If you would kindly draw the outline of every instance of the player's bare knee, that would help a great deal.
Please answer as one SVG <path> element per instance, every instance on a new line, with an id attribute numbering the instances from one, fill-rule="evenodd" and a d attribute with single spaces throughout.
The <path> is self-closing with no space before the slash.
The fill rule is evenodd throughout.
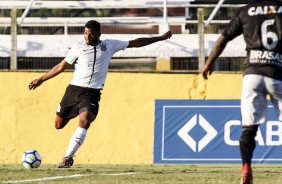
<path id="1" fill-rule="evenodd" d="M 92 122 L 92 121 L 86 118 L 80 118 L 79 121 L 78 126 L 79 124 L 79 127 L 87 129 L 89 128 Z"/>
<path id="2" fill-rule="evenodd" d="M 91 124 L 95 119 L 95 115 L 92 113 L 82 113 L 81 115 L 80 113 L 79 124 L 78 122 L 79 127 L 87 129 L 89 128 Z"/>
<path id="3" fill-rule="evenodd" d="M 57 129 L 61 129 L 65 127 L 69 121 L 71 119 L 60 118 L 62 117 L 56 116 L 55 121 L 55 128 Z"/>
<path id="4" fill-rule="evenodd" d="M 55 122 L 55 128 L 58 129 L 62 129 L 63 128 L 60 122 L 56 121 Z"/>
<path id="5" fill-rule="evenodd" d="M 65 127 L 69 120 L 55 120 L 55 128 L 57 129 L 61 129 Z"/>

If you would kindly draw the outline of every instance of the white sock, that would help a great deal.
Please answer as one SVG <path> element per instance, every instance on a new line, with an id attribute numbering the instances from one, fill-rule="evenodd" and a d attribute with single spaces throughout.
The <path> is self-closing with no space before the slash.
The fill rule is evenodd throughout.
<path id="1" fill-rule="evenodd" d="M 82 144 L 83 143 L 86 136 L 87 130 L 83 128 L 78 127 L 70 140 L 69 145 L 67 151 L 65 155 L 65 157 L 72 156 L 73 156 Z"/>

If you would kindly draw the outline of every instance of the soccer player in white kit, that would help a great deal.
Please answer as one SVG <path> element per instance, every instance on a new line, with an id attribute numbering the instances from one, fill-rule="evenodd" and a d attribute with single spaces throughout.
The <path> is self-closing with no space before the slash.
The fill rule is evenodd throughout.
<path id="1" fill-rule="evenodd" d="M 67 168 L 73 166 L 73 157 L 74 155 L 82 144 L 86 136 L 87 130 L 98 114 L 101 90 L 103 89 L 108 71 L 109 62 L 114 54 L 118 51 L 133 47 L 141 47 L 160 41 L 169 39 L 173 34 L 169 31 L 160 36 L 145 38 L 138 38 L 130 41 L 110 40 L 100 40 L 100 23 L 92 19 L 85 24 L 84 35 L 84 41 L 74 44 L 66 57 L 60 63 L 53 67 L 50 71 L 39 78 L 31 81 L 28 87 L 30 91 L 33 90 L 39 86 L 44 82 L 54 77 L 76 62 L 75 67 L 74 75 L 57 109 L 57 113 L 55 119 L 55 129 L 61 129 L 72 119 L 79 116 L 78 126 L 71 139 L 65 155 L 60 164 L 59 163 L 59 168 Z"/>
<path id="2" fill-rule="evenodd" d="M 278 0 L 257 0 L 241 8 L 235 13 L 227 27 L 216 42 L 206 63 L 202 70 L 202 74 L 205 79 L 213 72 L 214 62 L 216 59 L 222 52 L 229 41 L 242 34 L 246 43 L 247 58 L 244 67 L 244 72 L 241 101 L 242 129 L 242 134 L 240 140 L 240 150 L 243 164 L 242 171 L 242 175 L 241 184 L 252 184 L 253 182 L 251 163 L 255 146 L 255 138 L 259 125 L 266 122 L 267 118 L 267 97 L 268 95 L 278 115 L 279 122 L 282 120 L 282 40 L 282 1 Z"/>

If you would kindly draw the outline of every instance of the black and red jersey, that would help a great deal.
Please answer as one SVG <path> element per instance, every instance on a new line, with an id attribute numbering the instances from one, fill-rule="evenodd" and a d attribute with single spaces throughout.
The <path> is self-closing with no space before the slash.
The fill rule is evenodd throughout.
<path id="1" fill-rule="evenodd" d="M 267 76 L 276 79 L 282 80 L 282 0 L 256 0 L 241 8 L 235 13 L 227 27 L 222 34 L 228 39 L 231 40 L 239 35 L 243 34 L 246 45 L 247 57 L 244 71 L 244 75 L 251 74 L 255 74 Z"/>

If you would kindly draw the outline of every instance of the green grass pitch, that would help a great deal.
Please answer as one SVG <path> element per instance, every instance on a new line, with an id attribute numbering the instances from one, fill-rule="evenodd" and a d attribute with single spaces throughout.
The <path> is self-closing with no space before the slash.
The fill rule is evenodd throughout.
<path id="1" fill-rule="evenodd" d="M 215 164 L 201 164 L 187 165 L 189 164 L 165 165 L 161 164 L 155 165 L 74 165 L 73 167 L 66 169 L 58 169 L 56 165 L 46 165 L 42 164 L 39 168 L 27 170 L 21 165 L 5 165 L 3 163 L 0 167 L 0 183 L 23 183 L 58 184 L 56 183 L 65 184 L 144 184 L 214 184 L 212 183 L 219 184 L 240 184 L 240 176 L 241 164 L 223 164 L 219 165 Z M 258 165 L 253 165 L 254 177 L 254 184 L 282 184 L 282 166 L 277 164 L 275 165 L 269 165 L 262 164 Z"/>

